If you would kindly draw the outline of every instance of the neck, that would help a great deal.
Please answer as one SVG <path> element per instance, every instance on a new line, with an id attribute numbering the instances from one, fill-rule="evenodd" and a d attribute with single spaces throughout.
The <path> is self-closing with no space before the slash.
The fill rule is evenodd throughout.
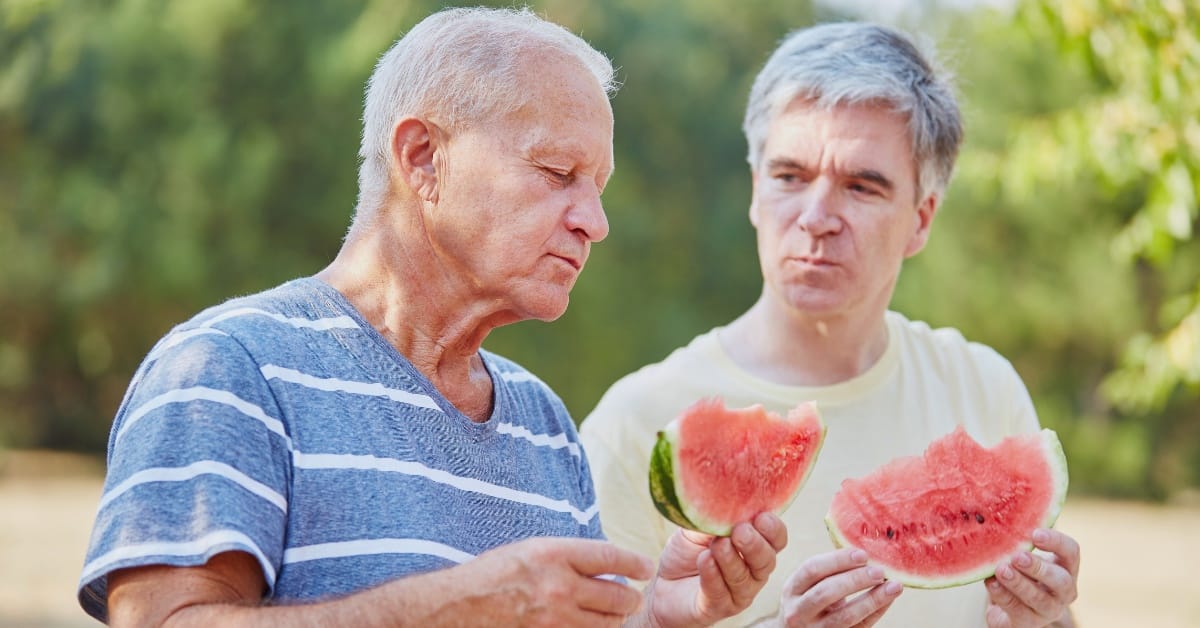
<path id="1" fill-rule="evenodd" d="M 479 413 L 470 413 L 456 400 L 475 397 L 482 387 L 488 390 L 490 404 L 490 381 L 478 352 L 485 338 L 495 327 L 512 322 L 511 316 L 478 298 L 442 264 L 426 237 L 419 208 L 394 203 L 357 217 L 338 256 L 315 276 L 340 292 L 384 338 L 464 413 L 477 418 Z"/>
<path id="2" fill-rule="evenodd" d="M 778 306 L 764 293 L 758 301 L 745 313 L 726 327 L 721 334 L 722 346 L 737 364 L 759 377 L 779 384 L 801 386 L 822 386 L 843 382 L 862 374 L 877 362 L 886 350 L 888 335 L 882 309 L 866 313 L 842 313 L 826 316 L 799 312 Z"/>

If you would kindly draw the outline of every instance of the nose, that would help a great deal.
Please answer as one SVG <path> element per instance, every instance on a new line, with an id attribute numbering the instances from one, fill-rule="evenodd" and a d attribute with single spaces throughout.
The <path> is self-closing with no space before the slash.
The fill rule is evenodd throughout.
<path id="1" fill-rule="evenodd" d="M 580 185 L 581 191 L 576 194 L 572 204 L 565 217 L 566 227 L 572 231 L 578 232 L 587 240 L 591 242 L 598 242 L 604 239 L 609 233 L 609 225 L 606 214 L 601 202 L 599 190 L 593 185 Z"/>
<path id="2" fill-rule="evenodd" d="M 811 185 L 807 193 L 800 200 L 800 209 L 796 219 L 796 224 L 813 238 L 836 233 L 841 230 L 842 222 L 837 196 L 833 187 L 822 182 Z"/>

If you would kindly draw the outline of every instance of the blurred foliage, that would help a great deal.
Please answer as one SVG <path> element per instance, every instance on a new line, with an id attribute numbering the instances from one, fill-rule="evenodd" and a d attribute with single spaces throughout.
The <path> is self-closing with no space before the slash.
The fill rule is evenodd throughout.
<path id="1" fill-rule="evenodd" d="M 152 343 L 169 328 L 207 305 L 319 270 L 335 255 L 353 208 L 363 87 L 376 59 L 398 35 L 441 4 L 429 1 L 208 0 L 0 0 L 0 387 L 0 444 L 100 452 L 129 376 Z M 1013 13 L 926 11 L 910 25 L 938 43 L 959 75 L 968 123 L 968 143 L 928 249 L 906 266 L 894 307 L 913 317 L 955 327 L 1010 356 L 1030 386 L 1043 421 L 1061 432 L 1072 463 L 1073 489 L 1154 498 L 1200 482 L 1200 407 L 1194 393 L 1200 373 L 1200 325 L 1196 227 L 1197 148 L 1197 14 L 1184 2 L 1027 1 Z M 534 9 L 573 30 L 614 58 L 623 87 L 615 99 L 617 171 L 604 197 L 613 233 L 594 252 L 566 315 L 553 324 L 523 323 L 495 331 L 487 345 L 538 372 L 581 419 L 613 380 L 745 310 L 762 288 L 747 212 L 750 187 L 740 120 L 750 80 L 780 37 L 789 30 L 839 15 L 805 2 L 774 0 L 742 4 L 735 12 L 717 0 L 543 0 Z"/>

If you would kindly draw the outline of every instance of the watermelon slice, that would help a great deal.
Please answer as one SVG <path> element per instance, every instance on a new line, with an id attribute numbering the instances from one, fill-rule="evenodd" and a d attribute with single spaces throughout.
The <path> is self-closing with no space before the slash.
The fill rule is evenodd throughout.
<path id="1" fill-rule="evenodd" d="M 816 460 L 824 438 L 825 428 L 814 402 L 801 403 L 783 418 L 757 404 L 745 409 L 727 409 L 720 398 L 701 399 L 686 409 L 660 432 L 651 457 L 649 477 L 650 493 L 659 512 L 679 526 L 720 536 L 729 536 L 733 526 L 766 511 L 781 513 L 788 507 L 802 486 Z"/>
<path id="2" fill-rule="evenodd" d="M 915 588 L 943 588 L 975 582 L 993 575 L 997 563 L 1016 552 L 1032 548 L 1031 535 L 1035 528 L 1053 526 L 1065 501 L 1068 483 L 1066 459 L 1056 433 L 1048 428 L 1033 434 L 1009 437 L 990 449 L 980 446 L 961 427 L 930 444 L 922 456 L 897 458 L 861 479 L 846 479 L 834 499 L 825 521 L 835 545 L 862 548 L 889 578 Z"/>

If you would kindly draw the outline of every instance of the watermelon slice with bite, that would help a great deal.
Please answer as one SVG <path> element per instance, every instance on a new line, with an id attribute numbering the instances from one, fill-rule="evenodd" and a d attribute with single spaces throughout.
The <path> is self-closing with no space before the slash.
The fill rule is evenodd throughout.
<path id="1" fill-rule="evenodd" d="M 737 523 L 749 520 L 761 512 L 782 513 L 798 493 L 815 462 L 823 442 L 825 428 L 815 403 L 802 403 L 782 417 L 758 404 L 742 409 L 728 409 L 719 397 L 700 400 L 686 409 L 660 432 L 651 457 L 649 477 L 650 492 L 657 509 L 669 520 L 682 527 L 719 536 L 728 536 Z"/>
<path id="2" fill-rule="evenodd" d="M 1053 526 L 1065 501 L 1068 483 L 1066 458 L 1056 434 L 1051 430 L 1010 437 L 991 448 L 983 448 L 961 428 L 931 443 L 922 456 L 894 459 L 862 479 L 846 479 L 834 499 L 825 521 L 835 545 L 861 548 L 888 578 L 916 588 L 943 588 L 975 582 L 993 575 L 997 564 L 1014 553 L 1032 548 L 1031 535 L 1035 528 Z"/>

